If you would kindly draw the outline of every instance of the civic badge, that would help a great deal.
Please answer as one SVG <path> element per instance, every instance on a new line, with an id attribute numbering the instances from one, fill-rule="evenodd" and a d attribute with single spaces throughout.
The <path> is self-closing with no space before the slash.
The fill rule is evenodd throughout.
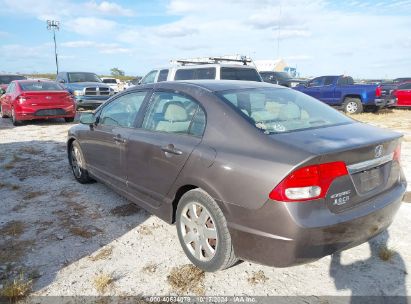
<path id="1" fill-rule="evenodd" d="M 381 145 L 379 145 L 375 147 L 375 158 L 378 158 L 382 156 L 383 152 L 383 146 Z"/>

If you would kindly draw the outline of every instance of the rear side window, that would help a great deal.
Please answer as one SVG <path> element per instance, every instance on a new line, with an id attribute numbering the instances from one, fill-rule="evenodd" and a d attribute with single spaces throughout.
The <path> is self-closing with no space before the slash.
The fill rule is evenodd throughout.
<path id="1" fill-rule="evenodd" d="M 289 89 L 266 88 L 262 89 L 235 90 L 219 93 L 220 97 L 228 104 L 234 107 L 244 118 L 267 134 L 287 132 L 335 125 L 352 122 L 352 120 L 325 104 L 307 95 L 297 91 Z"/>
<path id="2" fill-rule="evenodd" d="M 99 118 L 99 124 L 107 126 L 132 127 L 142 104 L 146 95 L 146 92 L 134 92 L 119 97 L 113 101 L 103 108 Z"/>
<path id="3" fill-rule="evenodd" d="M 167 76 L 168 78 L 169 70 L 167 69 L 163 69 L 165 70 L 160 70 L 158 78 L 158 80 L 156 81 L 160 82 L 167 81 Z"/>
<path id="4" fill-rule="evenodd" d="M 149 130 L 166 132 L 170 133 L 189 134 L 197 136 L 201 136 L 203 134 L 205 126 L 205 115 L 202 109 L 198 103 L 192 99 L 177 93 L 157 92 L 153 94 L 151 102 L 143 123 L 143 128 Z"/>
<path id="5" fill-rule="evenodd" d="M 62 91 L 64 90 L 61 86 L 56 83 L 52 82 L 22 82 L 21 81 L 20 86 L 23 91 Z"/>
<path id="6" fill-rule="evenodd" d="M 261 79 L 258 73 L 255 69 L 247 68 L 235 68 L 221 67 L 221 73 L 220 78 L 223 80 L 237 80 L 252 81 L 261 82 Z"/>
<path id="7" fill-rule="evenodd" d="M 181 69 L 177 70 L 175 76 L 175 80 L 185 80 L 206 79 L 215 79 L 216 71 L 216 67 L 211 67 L 213 68 L 205 68 L 185 69 Z"/>
<path id="8" fill-rule="evenodd" d="M 338 84 L 341 85 L 353 85 L 354 83 L 354 79 L 353 81 L 352 77 L 342 77 L 338 80 Z"/>

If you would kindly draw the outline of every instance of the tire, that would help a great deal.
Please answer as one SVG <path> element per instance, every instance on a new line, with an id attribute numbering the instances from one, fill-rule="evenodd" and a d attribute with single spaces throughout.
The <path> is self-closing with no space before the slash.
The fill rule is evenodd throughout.
<path id="1" fill-rule="evenodd" d="M 74 121 L 74 117 L 65 117 L 64 120 L 65 118 L 65 122 L 70 123 Z"/>
<path id="2" fill-rule="evenodd" d="M 16 120 L 15 116 L 15 112 L 13 107 L 12 110 L 11 115 L 12 123 L 14 126 L 18 126 L 22 123 L 20 121 Z"/>
<path id="3" fill-rule="evenodd" d="M 177 232 L 180 243 L 185 253 L 193 264 L 204 271 L 211 272 L 228 268 L 238 262 L 233 249 L 231 238 L 225 217 L 222 211 L 212 197 L 204 191 L 200 189 L 195 189 L 187 192 L 182 196 L 178 204 L 176 215 L 176 220 Z M 209 230 L 209 237 L 206 236 L 205 229 Z"/>
<path id="4" fill-rule="evenodd" d="M 77 141 L 73 141 L 70 148 L 69 153 L 69 163 L 75 178 L 79 183 L 84 184 L 90 183 L 94 181 L 89 175 L 88 171 L 85 168 L 85 164 L 83 154 L 80 146 L 78 142 Z"/>
<path id="5" fill-rule="evenodd" d="M 2 110 L 1 103 L 0 106 L 0 114 L 1 118 L 7 118 L 8 117 Z"/>
<path id="6" fill-rule="evenodd" d="M 363 112 L 363 106 L 360 99 L 359 98 L 355 98 L 347 97 L 349 98 L 345 98 L 343 105 L 343 111 L 349 114 L 358 114 Z"/>

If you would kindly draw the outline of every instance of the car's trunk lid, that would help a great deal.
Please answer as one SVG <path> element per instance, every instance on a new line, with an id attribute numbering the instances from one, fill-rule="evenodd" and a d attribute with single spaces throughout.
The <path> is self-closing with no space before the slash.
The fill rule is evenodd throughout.
<path id="1" fill-rule="evenodd" d="M 366 201 L 378 194 L 391 188 L 398 180 L 400 169 L 398 162 L 393 162 L 394 151 L 400 143 L 401 134 L 392 131 L 381 129 L 362 123 L 353 123 L 343 125 L 272 135 L 275 140 L 293 145 L 317 156 L 310 162 L 324 163 L 338 161 L 344 161 L 349 172 L 348 176 L 337 178 L 332 184 L 327 192 L 326 201 L 330 209 L 335 212 L 342 211 Z"/>
<path id="2" fill-rule="evenodd" d="M 33 106 L 50 105 L 60 106 L 68 103 L 69 99 L 69 93 L 65 91 L 43 91 L 39 92 L 31 91 L 26 91 L 20 96 L 26 99 L 26 103 L 27 103 Z"/>

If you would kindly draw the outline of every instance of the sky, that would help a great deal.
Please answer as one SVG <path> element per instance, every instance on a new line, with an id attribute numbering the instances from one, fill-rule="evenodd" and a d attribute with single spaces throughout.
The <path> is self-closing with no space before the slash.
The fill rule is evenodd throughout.
<path id="1" fill-rule="evenodd" d="M 311 77 L 329 74 L 344 74 L 359 78 L 391 78 L 411 76 L 411 0 L 347 0 L 343 1 L 321 0 L 124 0 L 102 1 L 94 0 L 0 0 L 0 72 L 41 73 L 55 72 L 54 49 L 51 31 L 47 31 L 46 20 L 60 20 L 60 30 L 56 32 L 60 71 L 88 71 L 100 74 L 109 74 L 110 69 L 114 67 L 124 70 L 127 75 L 143 75 L 154 68 L 167 67 L 172 59 L 240 54 L 250 56 L 255 60 L 265 60 L 283 58 L 289 66 L 296 67 L 301 76 Z"/>

